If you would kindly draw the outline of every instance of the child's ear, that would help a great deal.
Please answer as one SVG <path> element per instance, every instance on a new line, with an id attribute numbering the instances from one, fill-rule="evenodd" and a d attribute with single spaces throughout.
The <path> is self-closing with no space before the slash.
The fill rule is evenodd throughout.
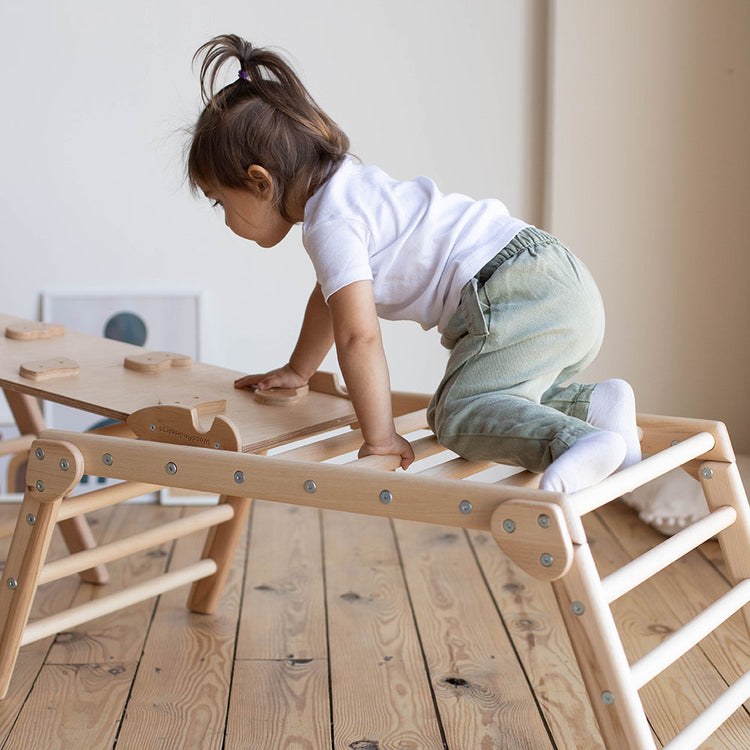
<path id="1" fill-rule="evenodd" d="M 265 168 L 258 165 L 251 165 L 247 170 L 250 188 L 259 198 L 268 200 L 273 197 L 273 181 L 271 175 Z"/>

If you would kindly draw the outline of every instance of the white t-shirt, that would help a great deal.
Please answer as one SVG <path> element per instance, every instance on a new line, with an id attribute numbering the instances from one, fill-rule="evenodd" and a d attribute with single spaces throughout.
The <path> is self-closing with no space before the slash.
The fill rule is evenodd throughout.
<path id="1" fill-rule="evenodd" d="M 426 330 L 435 326 L 441 331 L 458 307 L 462 287 L 527 224 L 510 216 L 506 207 L 498 200 L 475 200 L 460 194 L 442 194 L 433 181 L 425 177 L 403 182 L 393 179 L 377 167 L 359 165 L 348 156 L 332 177 L 307 201 L 302 229 L 304 246 L 312 261 L 325 299 L 340 289 L 356 281 L 372 279 L 377 313 L 382 318 L 393 320 L 414 320 Z"/>

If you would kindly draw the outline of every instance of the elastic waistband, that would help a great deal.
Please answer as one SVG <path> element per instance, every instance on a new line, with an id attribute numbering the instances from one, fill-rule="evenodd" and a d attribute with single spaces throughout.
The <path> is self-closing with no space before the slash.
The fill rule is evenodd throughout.
<path id="1" fill-rule="evenodd" d="M 559 243 L 559 239 L 544 231 L 530 226 L 524 228 L 475 275 L 480 285 L 485 283 L 504 262 L 510 258 L 514 257 L 533 246 Z"/>

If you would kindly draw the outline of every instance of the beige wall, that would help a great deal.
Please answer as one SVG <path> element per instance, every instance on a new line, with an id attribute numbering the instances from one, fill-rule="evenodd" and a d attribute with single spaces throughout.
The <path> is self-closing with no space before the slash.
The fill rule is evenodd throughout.
<path id="1" fill-rule="evenodd" d="M 750 453 L 750 299 L 750 209 L 750 3 L 745 0 L 568 0 L 553 3 L 550 26 L 549 127 L 546 221 L 587 262 L 601 285 L 608 314 L 608 336 L 599 359 L 587 373 L 593 378 L 624 376 L 635 385 L 641 411 L 723 419 L 729 426 L 737 452 Z"/>

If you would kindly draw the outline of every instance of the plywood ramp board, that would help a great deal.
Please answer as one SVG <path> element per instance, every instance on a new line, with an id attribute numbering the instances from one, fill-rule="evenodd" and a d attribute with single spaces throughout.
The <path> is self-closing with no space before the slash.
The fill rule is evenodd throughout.
<path id="1" fill-rule="evenodd" d="M 323 517 L 330 653 L 334 738 L 333 749 L 411 747 L 423 750 L 443 750 L 444 746 L 417 636 L 390 523 L 385 519 L 325 511 Z"/>
<path id="2" fill-rule="evenodd" d="M 192 397 L 211 401 L 225 399 L 227 403 L 226 415 L 240 431 L 246 452 L 258 451 L 355 421 L 351 402 L 338 396 L 311 392 L 283 410 L 257 402 L 252 391 L 235 389 L 233 383 L 242 373 L 197 362 L 188 368 L 173 368 L 157 373 L 137 372 L 124 368 L 125 357 L 142 355 L 146 350 L 133 345 L 66 330 L 65 335 L 45 340 L 19 341 L 0 336 L 0 387 L 27 393 L 121 421 L 138 409 Z M 76 377 L 47 381 L 42 388 L 19 375 L 19 366 L 25 362 L 50 359 L 55 357 L 67 357 L 79 363 L 80 371 Z M 0 315 L 0 328 L 23 320 L 5 315 Z"/>

